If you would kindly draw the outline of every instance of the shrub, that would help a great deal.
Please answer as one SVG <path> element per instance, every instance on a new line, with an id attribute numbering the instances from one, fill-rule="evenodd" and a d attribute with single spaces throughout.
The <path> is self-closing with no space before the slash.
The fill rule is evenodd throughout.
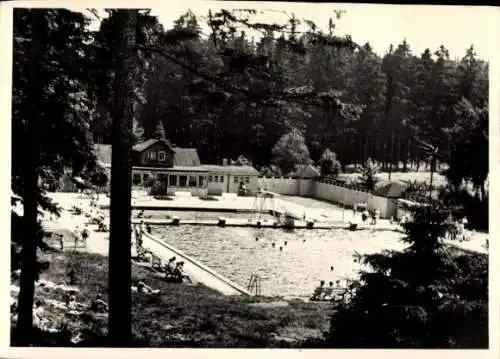
<path id="1" fill-rule="evenodd" d="M 474 255 L 458 253 L 445 246 L 441 240 L 448 228 L 446 218 L 451 212 L 439 202 L 433 201 L 426 206 L 415 207 L 412 219 L 405 226 L 406 236 L 403 240 L 410 245 L 403 251 L 388 251 L 356 258 L 370 267 L 371 271 L 362 271 L 360 279 L 353 285 L 358 288 L 351 302 L 338 305 L 332 317 L 330 330 L 326 337 L 325 347 L 371 348 L 488 348 L 488 261 L 485 255 Z"/>
<path id="2" fill-rule="evenodd" d="M 339 161 L 338 161 L 336 153 L 328 149 L 326 149 L 323 153 L 319 161 L 318 161 L 321 168 L 321 176 L 328 176 L 337 177 L 341 173 L 342 167 Z"/>
<path id="3" fill-rule="evenodd" d="M 378 181 L 377 175 L 380 170 L 380 166 L 373 161 L 369 157 L 364 165 L 356 170 L 360 175 L 358 179 L 358 183 L 360 184 L 368 190 L 373 192 L 375 185 Z"/>

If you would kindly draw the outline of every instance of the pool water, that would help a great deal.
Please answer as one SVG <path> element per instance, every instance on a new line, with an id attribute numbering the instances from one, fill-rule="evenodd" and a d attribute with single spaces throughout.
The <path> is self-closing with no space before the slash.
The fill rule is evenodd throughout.
<path id="1" fill-rule="evenodd" d="M 355 276 L 361 267 L 354 261 L 353 255 L 355 251 L 362 254 L 379 252 L 384 249 L 403 249 L 406 245 L 400 241 L 401 234 L 393 232 L 350 231 L 344 230 L 296 230 L 292 232 L 286 232 L 280 229 L 267 229 L 232 227 L 212 227 L 184 225 L 176 227 L 153 226 L 153 234 L 242 286 L 246 288 L 252 273 L 261 276 L 261 295 L 290 297 L 309 298 L 320 280 L 330 281 Z M 271 243 L 275 243 L 274 249 Z"/>

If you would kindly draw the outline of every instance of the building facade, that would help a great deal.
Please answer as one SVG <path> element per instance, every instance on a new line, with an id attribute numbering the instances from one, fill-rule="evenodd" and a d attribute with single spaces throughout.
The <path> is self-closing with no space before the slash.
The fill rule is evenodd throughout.
<path id="1" fill-rule="evenodd" d="M 247 188 L 256 190 L 258 185 L 258 171 L 251 166 L 228 165 L 225 159 L 222 165 L 202 165 L 196 148 L 181 148 L 173 145 L 168 140 L 150 139 L 134 145 L 133 150 L 132 187 L 149 188 L 156 184 L 160 184 L 165 194 L 174 196 L 176 192 L 189 192 L 194 196 L 204 196 L 212 194 L 216 195 L 224 192 L 237 193 L 240 183 L 243 182 Z M 106 169 L 109 179 L 111 175 L 111 145 L 96 145 L 95 151 L 99 162 Z"/>

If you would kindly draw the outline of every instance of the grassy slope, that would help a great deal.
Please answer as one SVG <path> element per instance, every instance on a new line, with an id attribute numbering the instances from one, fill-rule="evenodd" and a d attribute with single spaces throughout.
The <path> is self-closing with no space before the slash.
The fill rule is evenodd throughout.
<path id="1" fill-rule="evenodd" d="M 224 296 L 202 285 L 191 286 L 182 284 L 166 283 L 159 279 L 152 277 L 148 269 L 133 265 L 133 278 L 143 280 L 154 288 L 161 289 L 161 294 L 157 296 L 147 296 L 133 293 L 133 331 L 137 346 L 158 347 L 264 347 L 299 346 L 302 340 L 321 336 L 323 331 L 328 329 L 331 307 L 325 304 L 307 303 L 300 301 L 283 302 L 275 298 L 249 298 Z M 102 292 L 107 301 L 107 258 L 99 255 L 82 252 L 55 252 L 43 255 L 51 261 L 50 268 L 42 274 L 42 278 L 58 283 L 68 279 L 66 274 L 72 265 L 77 274 L 77 285 L 81 291 L 76 298 L 80 302 L 89 304 L 98 292 Z M 56 327 L 64 321 L 74 333 L 78 327 L 83 327 L 100 336 L 106 335 L 107 317 L 86 316 L 81 320 L 62 319 L 65 312 L 44 305 L 45 310 Z M 58 291 L 37 290 L 36 298 L 63 300 L 63 293 Z M 49 341 L 45 340 L 43 345 L 61 345 L 62 338 L 53 338 Z M 87 345 L 99 345 L 99 341 Z"/>

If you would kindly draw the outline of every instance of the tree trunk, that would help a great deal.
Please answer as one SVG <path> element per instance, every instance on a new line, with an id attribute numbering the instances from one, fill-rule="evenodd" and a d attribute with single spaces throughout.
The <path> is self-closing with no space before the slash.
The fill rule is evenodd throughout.
<path id="1" fill-rule="evenodd" d="M 24 203 L 24 228 L 22 241 L 20 291 L 18 301 L 18 320 L 16 330 L 16 346 L 28 346 L 33 340 L 33 305 L 35 281 L 37 276 L 37 243 L 36 239 L 38 230 L 37 216 L 38 212 L 38 169 L 40 158 L 40 154 L 37 128 L 39 123 L 39 100 L 42 95 L 42 90 L 39 85 L 39 71 L 41 51 L 44 17 L 44 9 L 32 10 L 32 33 L 30 53 L 30 92 L 28 96 L 31 102 L 27 105 L 25 142 L 24 149 L 24 169 L 23 173 L 24 191 L 23 195 Z"/>
<path id="2" fill-rule="evenodd" d="M 430 176 L 429 193 L 429 197 L 432 197 L 433 181 L 433 177 L 435 169 L 435 160 L 433 157 L 430 162 Z"/>
<path id="3" fill-rule="evenodd" d="M 389 160 L 388 177 L 389 181 L 391 180 L 392 168 L 394 160 L 394 129 L 392 129 L 391 132 L 390 142 L 389 147 L 390 145 L 389 152 L 390 156 Z"/>
<path id="4" fill-rule="evenodd" d="M 117 20 L 121 27 L 117 34 L 115 56 L 116 65 L 115 70 L 112 145 L 111 194 L 110 211 L 109 275 L 109 345 L 113 347 L 123 347 L 130 346 L 132 338 L 131 329 L 131 179 L 132 165 L 131 159 L 133 138 L 132 127 L 133 122 L 134 70 L 136 61 L 135 48 L 135 36 L 137 17 L 137 10 L 118 10 Z"/>

